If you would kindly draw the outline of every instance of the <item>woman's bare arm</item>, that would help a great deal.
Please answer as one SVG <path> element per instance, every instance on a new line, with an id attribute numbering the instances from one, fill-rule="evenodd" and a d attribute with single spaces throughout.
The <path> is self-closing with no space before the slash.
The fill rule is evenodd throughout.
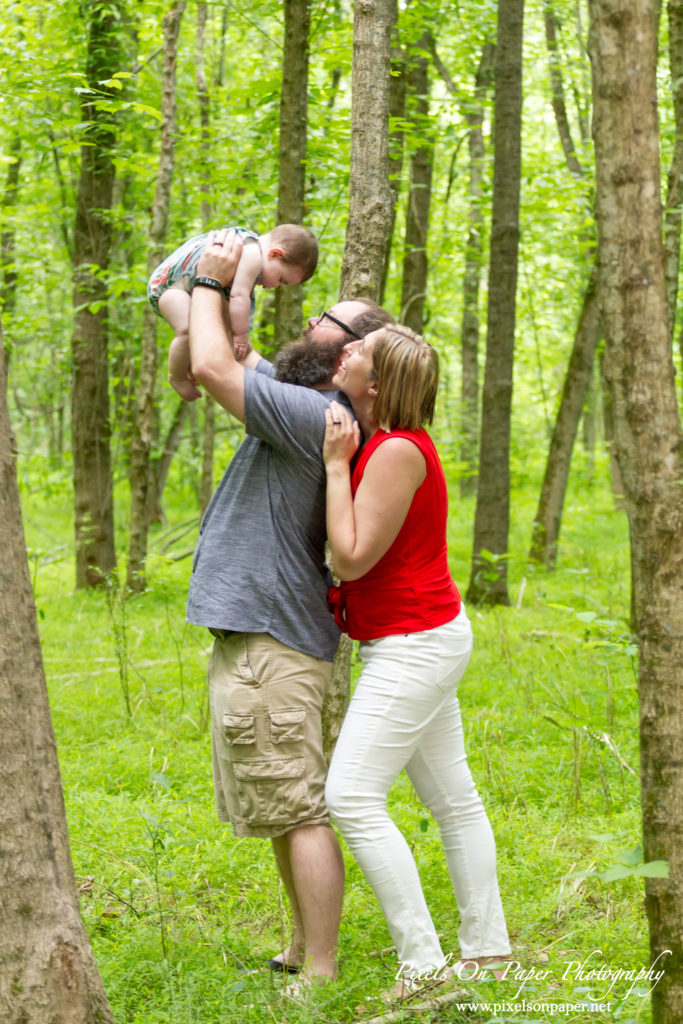
<path id="1" fill-rule="evenodd" d="M 388 438 L 370 456 L 354 499 L 351 494 L 349 463 L 359 441 L 359 429 L 342 406 L 333 403 L 326 415 L 326 433 L 324 451 L 327 475 L 327 530 L 336 572 L 343 581 L 355 580 L 367 573 L 390 548 L 404 523 L 416 491 L 426 477 L 426 465 L 424 457 L 418 447 L 406 438 Z"/>

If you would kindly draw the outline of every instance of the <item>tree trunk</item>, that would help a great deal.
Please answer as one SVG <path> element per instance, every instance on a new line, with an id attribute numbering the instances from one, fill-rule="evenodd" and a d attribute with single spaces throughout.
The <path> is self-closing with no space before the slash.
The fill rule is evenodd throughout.
<path id="1" fill-rule="evenodd" d="M 683 706 L 680 697 L 683 687 L 683 435 L 677 404 L 666 291 L 660 193 L 660 163 L 657 111 L 655 11 L 651 0 L 589 0 L 591 23 L 589 46 L 592 60 L 600 265 L 600 299 L 606 334 L 605 372 L 613 401 L 616 452 L 622 474 L 630 531 L 634 605 L 640 651 L 639 683 L 643 832 L 645 861 L 668 860 L 670 877 L 645 879 L 651 960 L 666 972 L 652 994 L 653 1024 L 679 1024 L 683 1017 Z"/>
<path id="2" fill-rule="evenodd" d="M 280 108 L 278 198 L 277 223 L 303 224 L 306 160 L 309 35 L 310 14 L 309 0 L 284 0 L 284 43 Z M 303 287 L 298 285 L 275 290 L 275 348 L 300 335 L 302 321 Z"/>
<path id="3" fill-rule="evenodd" d="M 389 163 L 388 149 L 391 37 L 397 16 L 397 0 L 356 0 L 354 11 L 354 43 L 352 81 L 352 134 L 349 215 L 339 297 L 343 299 L 363 296 L 377 301 L 381 290 L 388 240 L 391 229 L 393 193 L 388 181 Z M 348 701 L 350 685 L 350 663 L 352 644 L 348 636 L 342 635 L 323 709 L 322 722 L 326 757 L 331 756 Z"/>
<path id="4" fill-rule="evenodd" d="M 116 266 L 119 273 L 125 274 L 129 283 L 125 290 L 117 295 L 117 301 L 112 306 L 110 335 L 114 341 L 114 351 L 110 353 L 110 376 L 111 418 L 115 428 L 115 443 L 113 447 L 114 464 L 120 459 L 129 469 L 131 440 L 137 408 L 135 402 L 137 378 L 137 366 L 133 355 L 138 353 L 140 338 L 139 301 L 141 297 L 140 276 L 137 264 L 140 240 L 132 218 L 119 218 L 114 228 L 112 243 L 112 264 Z M 134 174 L 129 170 L 115 178 L 113 192 L 113 208 L 121 210 L 130 209 L 134 202 Z"/>
<path id="5" fill-rule="evenodd" d="M 589 144 L 591 139 L 591 113 L 592 109 L 590 71 L 586 46 L 586 34 L 581 4 L 577 2 L 574 7 L 575 42 L 577 50 L 581 57 L 577 70 L 578 74 L 572 77 L 571 91 L 573 98 L 581 142 L 585 145 Z M 579 85 L 575 84 L 578 79 Z"/>
<path id="6" fill-rule="evenodd" d="M 595 473 L 595 453 L 597 441 L 597 397 L 595 363 L 595 358 L 593 370 L 590 376 L 587 394 L 582 417 L 582 438 L 584 454 L 587 458 L 589 487 L 593 485 Z"/>
<path id="7" fill-rule="evenodd" d="M 392 245 L 396 218 L 396 210 L 401 188 L 405 138 L 404 120 L 405 116 L 406 80 L 405 55 L 401 43 L 398 26 L 395 22 L 391 37 L 391 63 L 389 109 L 390 127 L 388 149 L 389 164 L 388 181 L 393 194 L 391 212 L 391 222 L 388 234 L 379 301 L 383 305 L 389 272 Z"/>
<path id="8" fill-rule="evenodd" d="M 475 603 L 508 604 L 506 559 L 509 527 L 509 460 L 519 229 L 519 207 L 521 156 L 522 68 L 522 36 L 524 0 L 499 0 L 498 23 L 494 76 L 495 84 L 494 175 L 485 378 L 483 391 L 479 478 L 474 530 L 473 560 L 467 599 Z"/>
<path id="9" fill-rule="evenodd" d="M 406 111 L 412 126 L 411 138 L 415 139 L 410 158 L 410 182 L 406 220 L 400 320 L 420 335 L 424 331 L 424 306 L 426 297 L 428 276 L 427 241 L 431 195 L 433 156 L 433 138 L 429 121 L 429 65 L 427 53 L 428 38 L 425 34 L 417 46 L 417 50 L 409 55 L 410 64 L 406 84 Z"/>
<path id="10" fill-rule="evenodd" d="M 388 182 L 388 133 L 390 85 L 391 35 L 397 16 L 397 0 L 356 0 L 354 8 L 354 26 L 352 90 L 351 160 L 349 194 L 349 213 L 340 286 L 340 299 L 363 296 L 377 301 L 380 292 L 387 242 L 391 228 L 393 193 Z"/>
<path id="11" fill-rule="evenodd" d="M 16 453 L 11 432 L 7 402 L 7 379 L 3 348 L 0 335 L 0 541 L 4 555 L 0 572 L 0 713 L 3 722 L 12 724 L 0 733 L 0 891 L 3 895 L 0 922 L 0 1019 L 6 1024 L 114 1024 L 85 930 L 80 919 L 77 892 L 70 852 L 58 761 L 49 708 L 16 479 Z"/>
<path id="12" fill-rule="evenodd" d="M 202 173 L 201 189 L 204 194 L 202 205 L 202 219 L 204 231 L 208 230 L 212 214 L 212 205 L 209 198 L 210 192 L 210 163 L 211 143 L 210 120 L 210 102 L 208 86 L 204 69 L 206 36 L 207 4 L 203 2 L 198 6 L 197 35 L 197 60 L 196 83 L 200 112 L 201 136 L 200 148 Z M 216 407 L 213 399 L 207 393 L 202 404 L 203 412 L 202 452 L 199 487 L 199 503 L 200 519 L 206 509 L 214 490 L 214 457 L 216 422 Z M 223 25 L 224 32 L 227 24 L 224 18 Z"/>
<path id="13" fill-rule="evenodd" d="M 60 207 L 59 230 L 65 250 L 73 264 L 74 258 L 74 242 L 70 231 L 71 223 L 71 205 L 68 187 L 62 171 L 59 148 L 51 124 L 45 124 L 46 135 L 50 142 L 55 174 L 60 200 Z"/>
<path id="14" fill-rule="evenodd" d="M 461 496 L 465 497 L 477 491 L 477 469 L 479 386 L 478 360 L 479 338 L 479 296 L 483 250 L 484 221 L 481 206 L 482 200 L 485 150 L 483 133 L 484 103 L 490 84 L 494 65 L 495 45 L 489 40 L 484 45 L 475 77 L 475 89 L 472 101 L 465 100 L 463 112 L 468 126 L 469 163 L 468 168 L 468 232 L 463 283 L 463 313 L 461 325 L 461 362 L 460 461 L 465 465 L 459 483 Z M 451 95 L 457 97 L 458 93 L 450 74 L 437 53 L 433 37 L 430 41 L 432 56 L 436 67 Z"/>
<path id="15" fill-rule="evenodd" d="M 0 242 L 0 262 L 2 273 L 2 281 L 0 287 L 0 314 L 6 324 L 10 320 L 14 311 L 18 270 L 15 260 L 15 241 L 16 229 L 10 213 L 16 205 L 21 164 L 21 136 L 17 133 L 12 138 L 9 149 L 9 161 L 6 180 L 2 198 L 3 227 Z"/>
<path id="16" fill-rule="evenodd" d="M 600 313 L 596 292 L 596 274 L 594 270 L 585 293 L 556 421 L 552 436 L 537 512 L 535 517 L 529 557 L 551 568 L 555 568 L 564 500 L 568 481 L 573 448 L 593 372 L 595 354 L 600 337 L 601 328 Z"/>
<path id="17" fill-rule="evenodd" d="M 552 104 L 559 135 L 566 162 L 571 172 L 578 178 L 583 178 L 583 170 L 577 158 L 569 124 L 566 108 L 563 79 L 559 59 L 556 32 L 556 19 L 551 0 L 544 0 L 544 21 L 546 41 L 549 59 L 549 65 L 552 95 Z"/>
<path id="18" fill-rule="evenodd" d="M 611 488 L 616 508 L 623 508 L 624 490 L 621 473 L 615 450 L 615 429 L 613 403 L 605 373 L 605 355 L 604 350 L 600 353 L 599 366 L 602 401 L 603 427 L 605 446 L 609 459 Z"/>
<path id="19" fill-rule="evenodd" d="M 590 386 L 595 354 L 600 335 L 600 318 L 596 292 L 596 268 L 594 267 L 584 296 L 549 452 L 535 520 L 529 557 L 544 564 L 548 568 L 555 568 L 565 493 L 567 488 L 572 454 L 581 415 Z M 555 30 L 555 15 L 550 0 L 545 0 L 544 6 L 546 41 L 548 48 L 553 109 L 558 133 L 569 171 L 577 178 L 584 179 L 584 173 L 576 155 L 567 115 L 562 73 L 558 57 L 558 48 Z M 583 231 L 586 243 L 594 248 L 592 239 Z"/>
<path id="20" fill-rule="evenodd" d="M 479 297 L 483 252 L 484 219 L 481 206 L 482 202 L 485 151 L 483 131 L 484 101 L 489 87 L 495 52 L 493 44 L 488 41 L 484 46 L 476 74 L 474 99 L 465 112 L 468 128 L 469 165 L 468 172 L 468 232 L 463 283 L 463 311 L 461 329 L 461 360 L 462 364 L 460 425 L 461 429 L 460 460 L 465 466 L 460 478 L 460 494 L 466 496 L 475 493 L 477 488 L 477 463 L 479 384 L 478 363 L 479 335 Z"/>
<path id="21" fill-rule="evenodd" d="M 189 414 L 191 405 L 181 399 L 176 405 L 174 415 L 161 448 L 159 456 L 152 461 L 152 488 L 149 505 L 150 509 L 150 523 L 160 523 L 164 521 L 162 502 L 163 494 L 172 461 L 179 447 L 182 436 L 182 429 Z"/>
<path id="22" fill-rule="evenodd" d="M 210 127 L 211 119 L 210 96 L 205 70 L 206 27 L 208 15 L 207 3 L 202 1 L 197 6 L 196 63 L 195 81 L 200 118 L 200 157 L 199 161 L 200 189 L 203 197 L 201 207 L 203 230 L 209 230 L 212 214 L 211 189 L 211 132 Z"/>
<path id="23" fill-rule="evenodd" d="M 678 282 L 680 262 L 680 244 L 683 196 L 683 0 L 668 0 L 670 78 L 672 85 L 675 125 L 675 141 L 672 162 L 668 177 L 667 195 L 664 216 L 665 270 L 669 316 L 669 328 L 673 339 L 676 322 Z M 683 356 L 683 333 L 679 340 Z"/>
<path id="24" fill-rule="evenodd" d="M 110 443 L 108 379 L 108 331 L 106 271 L 108 267 L 111 241 L 110 212 L 114 177 L 114 149 L 116 138 L 112 113 L 100 107 L 99 100 L 111 98 L 115 92 L 102 83 L 108 81 L 121 67 L 119 36 L 124 12 L 122 0 L 91 4 L 86 64 L 86 77 L 90 91 L 83 93 L 81 102 L 84 143 L 81 150 L 81 167 L 76 204 L 73 247 L 74 265 L 71 411 L 75 516 L 76 582 L 78 587 L 101 584 L 116 565 Z"/>
<path id="25" fill-rule="evenodd" d="M 152 488 L 151 454 L 155 422 L 155 396 L 158 361 L 157 338 L 157 316 L 147 302 L 143 311 L 141 362 L 137 391 L 137 415 L 131 441 L 130 474 L 131 508 L 127 586 L 134 591 L 145 590 L 145 568 Z M 178 34 L 186 0 L 179 0 L 162 18 L 163 44 L 163 62 L 161 92 L 161 145 L 158 173 L 152 209 L 146 273 L 151 274 L 163 257 L 167 228 L 174 160 L 174 141 L 176 129 L 176 102 L 175 87 Z"/>
<path id="26" fill-rule="evenodd" d="M 202 450 L 199 498 L 200 518 L 204 514 L 214 491 L 214 458 L 216 419 L 216 408 L 214 400 L 210 395 L 206 395 L 203 403 L 204 417 L 202 440 Z"/>

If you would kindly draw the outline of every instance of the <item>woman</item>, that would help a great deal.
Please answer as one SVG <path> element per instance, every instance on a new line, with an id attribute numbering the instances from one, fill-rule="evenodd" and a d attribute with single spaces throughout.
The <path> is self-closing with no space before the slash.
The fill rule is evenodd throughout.
<path id="1" fill-rule="evenodd" d="M 421 425 L 432 422 L 438 379 L 438 353 L 408 328 L 390 324 L 346 346 L 333 384 L 349 397 L 357 421 L 335 402 L 326 413 L 327 527 L 336 571 L 343 583 L 332 599 L 338 620 L 351 637 L 359 640 L 364 668 L 347 712 L 328 773 L 326 799 L 330 812 L 380 902 L 397 950 L 402 978 L 418 979 L 447 965 L 423 895 L 416 866 L 405 839 L 387 813 L 386 798 L 394 781 L 403 768 L 438 823 L 460 915 L 461 964 L 487 965 L 510 953 L 496 875 L 495 841 L 467 764 L 456 688 L 468 662 L 472 646 L 471 628 L 448 568 L 446 539 L 447 495 L 443 471 L 433 443 Z M 351 475 L 348 468 L 362 437 L 364 441 Z M 391 995 L 406 995 L 401 982 Z"/>

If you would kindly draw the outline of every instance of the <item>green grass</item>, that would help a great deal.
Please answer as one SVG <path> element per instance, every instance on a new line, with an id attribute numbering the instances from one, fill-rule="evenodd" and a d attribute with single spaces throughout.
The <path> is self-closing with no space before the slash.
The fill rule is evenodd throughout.
<path id="1" fill-rule="evenodd" d="M 183 622 L 190 559 L 174 562 L 161 556 L 161 533 L 154 540 L 148 591 L 136 598 L 73 591 L 68 487 L 54 473 L 47 485 L 24 495 L 27 533 L 53 717 L 58 743 L 75 869 L 82 892 L 82 911 L 118 1024 L 246 1024 L 253 1022 L 349 1022 L 382 1010 L 375 998 L 391 984 L 394 962 L 388 932 L 376 902 L 348 853 L 339 983 L 328 986 L 310 1007 L 281 999 L 282 981 L 254 968 L 280 948 L 288 925 L 268 843 L 236 839 L 214 819 L 205 677 L 209 635 Z M 478 1001 L 572 1002 L 587 998 L 589 984 L 566 966 L 594 954 L 595 966 L 636 970 L 647 964 L 648 948 L 640 879 L 606 882 L 576 875 L 609 867 L 640 840 L 635 659 L 628 635 L 629 587 L 626 522 L 613 508 L 603 475 L 591 490 L 578 470 L 565 513 L 558 570 L 551 575 L 525 564 L 536 491 L 527 485 L 514 493 L 509 572 L 512 607 L 470 611 L 475 631 L 475 653 L 460 690 L 470 763 L 492 822 L 498 845 L 499 875 L 515 957 L 524 969 L 548 974 L 520 983 L 469 986 Z M 392 812 L 412 844 L 444 949 L 457 957 L 457 916 L 436 828 L 402 777 L 391 792 Z M 464 591 L 468 577 L 474 503 L 458 501 L 454 486 L 449 538 L 453 573 Z M 591 1022 L 648 1022 L 648 1001 L 634 992 L 620 1004 L 631 983 L 621 980 L 611 994 L 612 1011 L 558 1013 L 557 1019 Z M 547 1020 L 542 1010 L 495 1013 L 482 1007 L 465 1017 L 452 1007 L 422 1016 L 433 1021 Z M 172 508 L 164 534 L 190 515 L 186 493 Z M 190 548 L 193 536 L 185 536 L 172 550 Z"/>

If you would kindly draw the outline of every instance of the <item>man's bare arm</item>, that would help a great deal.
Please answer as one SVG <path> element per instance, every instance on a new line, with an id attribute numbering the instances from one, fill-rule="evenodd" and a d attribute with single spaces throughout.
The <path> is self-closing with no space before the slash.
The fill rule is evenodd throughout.
<path id="1" fill-rule="evenodd" d="M 190 346 L 192 373 L 195 380 L 206 389 L 213 398 L 235 417 L 244 422 L 244 366 L 235 360 L 223 317 L 223 306 L 225 299 L 221 291 L 198 284 L 193 291 L 190 312 Z M 235 233 L 210 232 L 197 268 L 197 276 L 210 278 L 224 285 L 232 280 L 242 249 L 242 242 Z"/>

